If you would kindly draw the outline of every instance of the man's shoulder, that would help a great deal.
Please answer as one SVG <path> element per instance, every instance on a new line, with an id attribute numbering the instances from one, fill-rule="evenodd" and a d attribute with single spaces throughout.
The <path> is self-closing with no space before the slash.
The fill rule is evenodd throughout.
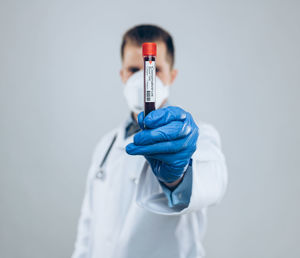
<path id="1" fill-rule="evenodd" d="M 98 144 L 102 142 L 103 141 L 107 141 L 112 138 L 113 138 L 115 134 L 118 134 L 116 133 L 120 130 L 120 126 L 116 126 L 118 127 L 115 127 L 111 129 L 108 131 L 107 131 L 103 134 L 101 136 L 98 142 Z"/>

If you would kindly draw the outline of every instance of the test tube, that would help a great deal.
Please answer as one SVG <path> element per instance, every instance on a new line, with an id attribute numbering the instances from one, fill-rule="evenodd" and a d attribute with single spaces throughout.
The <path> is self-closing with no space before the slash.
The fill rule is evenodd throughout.
<path id="1" fill-rule="evenodd" d="M 155 62 L 157 48 L 156 43 L 148 42 L 144 43 L 143 42 L 142 49 L 144 61 L 144 112 L 145 118 L 151 111 L 155 110 L 156 92 L 156 60 Z"/>

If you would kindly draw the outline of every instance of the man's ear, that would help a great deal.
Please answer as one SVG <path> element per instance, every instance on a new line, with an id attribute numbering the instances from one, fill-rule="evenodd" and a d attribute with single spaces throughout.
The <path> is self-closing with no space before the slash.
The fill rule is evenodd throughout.
<path id="1" fill-rule="evenodd" d="M 120 71 L 120 76 L 123 83 L 125 83 L 125 76 L 124 71 L 122 68 Z"/>
<path id="2" fill-rule="evenodd" d="M 176 69 L 172 69 L 171 74 L 171 79 L 170 84 L 174 84 L 173 83 L 177 76 L 178 72 L 178 70 Z"/>

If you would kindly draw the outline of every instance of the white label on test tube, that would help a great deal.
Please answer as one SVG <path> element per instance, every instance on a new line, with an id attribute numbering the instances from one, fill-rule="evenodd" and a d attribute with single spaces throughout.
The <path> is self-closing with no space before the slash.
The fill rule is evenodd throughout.
<path id="1" fill-rule="evenodd" d="M 146 95 L 146 102 L 155 102 L 156 97 L 155 94 L 156 81 L 155 80 L 156 72 L 156 68 L 155 61 L 146 61 L 145 64 L 145 71 Z"/>

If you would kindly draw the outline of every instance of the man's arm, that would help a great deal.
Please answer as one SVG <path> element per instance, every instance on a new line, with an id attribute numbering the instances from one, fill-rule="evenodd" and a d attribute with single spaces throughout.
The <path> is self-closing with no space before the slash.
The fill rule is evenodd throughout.
<path id="1" fill-rule="evenodd" d="M 218 203 L 224 196 L 227 186 L 227 171 L 225 158 L 221 150 L 221 144 L 219 134 L 213 126 L 202 123 L 197 125 L 199 126 L 199 137 L 197 141 L 197 150 L 192 156 L 192 165 L 185 174 L 180 184 L 172 191 L 168 191 L 166 186 L 165 190 L 154 175 L 150 166 L 146 167 L 142 172 L 138 185 L 136 202 L 142 207 L 152 212 L 165 215 L 179 215 L 199 210 Z"/>
<path id="2" fill-rule="evenodd" d="M 144 155 L 150 165 L 152 172 L 158 178 L 155 182 L 147 175 L 141 180 L 141 184 L 148 184 L 150 188 L 149 190 L 140 189 L 138 199 L 141 204 L 145 202 L 153 203 L 153 207 L 157 207 L 161 206 L 163 199 L 153 184 L 159 183 L 165 195 L 169 208 L 173 208 L 178 211 L 188 207 L 190 211 L 192 206 L 196 209 L 203 208 L 216 202 L 221 198 L 225 190 L 227 182 L 227 171 L 224 157 L 221 151 L 220 139 L 218 133 L 212 126 L 202 125 L 200 130 L 189 113 L 178 107 L 169 106 L 164 108 L 153 111 L 144 119 L 143 112 L 139 114 L 138 118 L 140 127 L 144 130 L 144 124 L 147 129 L 140 132 L 135 135 L 133 143 L 127 145 L 126 150 L 128 154 L 135 155 Z M 185 196 L 185 200 L 176 202 L 181 206 L 180 210 L 171 199 L 180 199 L 179 196 Z M 194 164 L 189 170 L 188 178 L 184 174 L 193 158 Z M 147 199 L 141 198 L 144 194 L 148 195 Z M 160 205 L 154 205 L 156 201 L 161 202 Z M 147 189 L 147 185 L 143 186 Z"/>
<path id="3" fill-rule="evenodd" d="M 86 258 L 90 256 L 88 256 L 90 239 L 91 215 L 90 191 L 91 187 L 91 181 L 90 176 L 88 176 L 85 193 L 83 201 L 81 208 L 80 216 L 77 228 L 77 234 L 74 251 L 73 250 L 72 258 Z M 92 174 L 93 169 L 91 166 L 89 174 Z"/>

